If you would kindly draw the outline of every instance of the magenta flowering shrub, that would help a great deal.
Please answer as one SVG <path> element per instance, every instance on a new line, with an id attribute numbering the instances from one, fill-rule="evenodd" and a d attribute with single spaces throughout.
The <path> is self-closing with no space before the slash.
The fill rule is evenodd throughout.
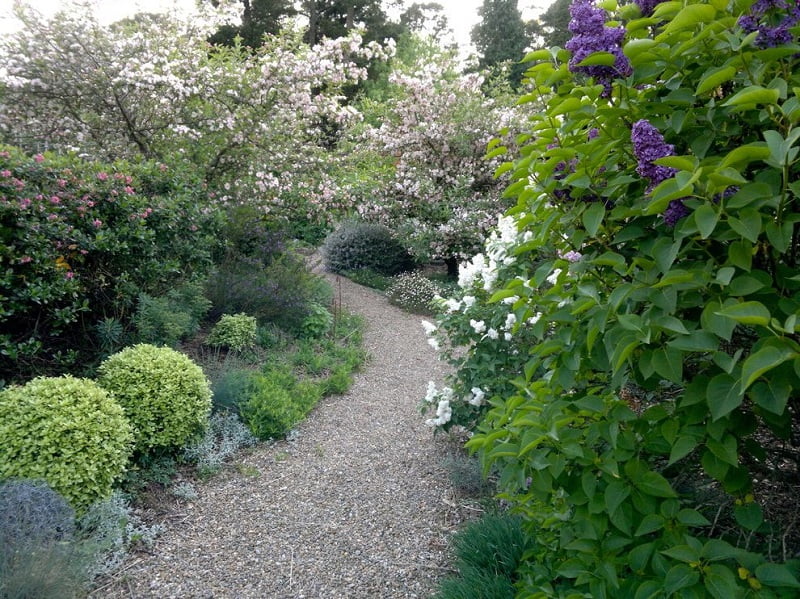
<path id="1" fill-rule="evenodd" d="M 572 10 L 594 29 L 624 28 L 619 44 L 631 70 L 622 72 L 574 70 L 583 66 L 613 66 L 614 53 L 598 46 L 576 65 L 569 50 L 548 50 L 529 54 L 528 137 L 511 168 L 513 181 L 506 193 L 517 200 L 498 229 L 479 255 L 460 266 L 460 295 L 442 301 L 447 313 L 430 333 L 437 346 L 451 339 L 463 348 L 457 374 L 443 389 L 429 388 L 427 399 L 431 426 L 468 425 L 473 435 L 467 444 L 500 479 L 500 496 L 523 516 L 533 545 L 518 573 L 520 597 L 796 597 L 800 588 L 800 531 L 792 516 L 800 508 L 794 482 L 797 476 L 800 386 L 800 65 L 794 2 L 698 1 L 595 5 L 579 0 Z M 511 380 L 495 380 L 492 365 L 499 360 Z M 520 331 L 528 336 L 523 348 L 512 345 Z M 496 239 L 512 240 L 499 253 Z"/>
<path id="2" fill-rule="evenodd" d="M 217 216 L 212 208 L 205 208 L 200 183 L 187 174 L 157 163 L 129 164 L 123 163 L 103 164 L 49 154 L 30 156 L 6 145 L 0 149 L 0 276 L 0 379 L 13 380 L 36 374 L 64 372 L 90 366 L 97 358 L 98 342 L 92 334 L 95 325 L 108 316 L 126 324 L 133 313 L 139 292 L 160 295 L 177 283 L 208 271 L 214 246 Z"/>

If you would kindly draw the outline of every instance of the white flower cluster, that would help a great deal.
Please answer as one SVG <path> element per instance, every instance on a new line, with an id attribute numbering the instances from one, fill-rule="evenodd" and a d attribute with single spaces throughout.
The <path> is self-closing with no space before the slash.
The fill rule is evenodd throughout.
<path id="1" fill-rule="evenodd" d="M 437 390 L 434 381 L 429 381 L 425 401 L 430 404 L 437 402 L 436 417 L 426 420 L 425 424 L 430 427 L 442 426 L 451 420 L 452 416 L 452 411 L 451 404 L 454 394 L 452 388 L 444 386 L 440 391 Z"/>
<path id="2" fill-rule="evenodd" d="M 435 350 L 437 351 L 441 348 L 438 341 L 434 336 L 437 329 L 436 325 L 428 321 L 423 319 L 421 323 L 428 339 L 427 340 L 428 344 Z"/>

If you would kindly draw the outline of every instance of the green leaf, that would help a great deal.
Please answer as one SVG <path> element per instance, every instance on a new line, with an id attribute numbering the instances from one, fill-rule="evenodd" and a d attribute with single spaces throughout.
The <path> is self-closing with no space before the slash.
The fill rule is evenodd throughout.
<path id="1" fill-rule="evenodd" d="M 720 564 L 712 564 L 708 568 L 704 577 L 704 586 L 711 596 L 715 599 L 731 599 L 739 596 L 738 586 L 733 572 L 728 568 Z"/>
<path id="2" fill-rule="evenodd" d="M 654 160 L 653 163 L 658 165 L 670 167 L 680 171 L 693 172 L 697 166 L 697 159 L 692 156 L 668 156 Z"/>
<path id="3" fill-rule="evenodd" d="M 660 348 L 654 352 L 653 359 L 653 365 L 657 373 L 667 380 L 674 382 L 679 384 L 683 382 L 683 352 L 678 349 L 670 347 Z"/>
<path id="4" fill-rule="evenodd" d="M 707 390 L 707 402 L 714 421 L 718 420 L 731 412 L 741 404 L 744 398 L 737 380 L 727 374 L 719 374 L 710 380 Z"/>
<path id="5" fill-rule="evenodd" d="M 771 221 L 766 224 L 765 229 L 767 237 L 770 242 L 779 253 L 785 253 L 791 245 L 795 222 L 783 222 L 780 226 L 776 223 Z"/>
<path id="6" fill-rule="evenodd" d="M 658 514 L 648 514 L 642 520 L 634 534 L 634 536 L 642 536 L 659 530 L 663 528 L 665 522 L 664 517 Z"/>
<path id="7" fill-rule="evenodd" d="M 741 390 L 743 392 L 764 373 L 778 366 L 783 363 L 800 355 L 792 349 L 784 344 L 777 348 L 774 344 L 765 346 L 758 351 L 750 355 L 744 362 L 742 368 L 742 385 Z"/>
<path id="8" fill-rule="evenodd" d="M 767 586 L 778 587 L 800 588 L 800 583 L 788 568 L 784 565 L 780 564 L 765 563 L 758 566 L 755 571 L 755 575 L 757 579 Z"/>
<path id="9" fill-rule="evenodd" d="M 759 104 L 776 104 L 780 96 L 779 90 L 775 89 L 770 89 L 757 85 L 752 85 L 741 90 L 721 105 L 724 106 L 745 106 Z"/>
<path id="10" fill-rule="evenodd" d="M 741 324 L 768 326 L 771 316 L 769 311 L 764 305 L 759 302 L 753 301 L 746 301 L 724 307 L 715 314 L 735 321 Z"/>
<path id="11" fill-rule="evenodd" d="M 577 66 L 614 66 L 616 60 L 616 56 L 610 52 L 594 52 L 578 64 Z"/>
<path id="12" fill-rule="evenodd" d="M 613 514 L 618 509 L 620 505 L 630 494 L 631 488 L 627 485 L 620 481 L 614 481 L 607 486 L 604 495 L 606 508 L 609 514 Z"/>
<path id="13" fill-rule="evenodd" d="M 689 563 L 699 561 L 700 556 L 698 551 L 694 548 L 688 545 L 678 545 L 659 552 L 681 562 Z"/>
<path id="14" fill-rule="evenodd" d="M 780 416 L 784 414 L 792 389 L 791 385 L 774 380 L 770 380 L 768 384 L 761 382 L 757 383 L 750 388 L 750 397 L 757 406 L 773 414 Z"/>
<path id="15" fill-rule="evenodd" d="M 663 36 L 685 29 L 691 29 L 700 24 L 712 21 L 715 17 L 717 11 L 713 6 L 701 4 L 694 4 L 687 6 L 680 10 L 664 29 L 664 33 L 658 36 L 657 41 Z"/>
<path id="16" fill-rule="evenodd" d="M 720 168 L 723 169 L 727 167 L 742 167 L 754 161 L 762 161 L 768 159 L 770 155 L 770 151 L 763 142 L 756 142 L 744 145 L 731 150 L 720 163 Z"/>
<path id="17" fill-rule="evenodd" d="M 645 569 L 650 558 L 653 553 L 655 544 L 652 542 L 646 543 L 637 546 L 630 551 L 628 558 L 631 568 L 634 572 L 641 571 Z"/>
<path id="18" fill-rule="evenodd" d="M 663 476 L 653 471 L 647 471 L 640 476 L 633 479 L 632 481 L 635 487 L 646 494 L 657 497 L 672 498 L 677 496 L 674 490 Z"/>
<path id="19" fill-rule="evenodd" d="M 735 519 L 740 526 L 752 531 L 756 531 L 763 522 L 763 510 L 755 501 L 741 505 L 734 506 L 734 515 Z"/>
<path id="20" fill-rule="evenodd" d="M 687 526 L 694 527 L 710 526 L 711 522 L 695 509 L 681 509 L 677 515 L 678 522 Z"/>
<path id="21" fill-rule="evenodd" d="M 706 352 L 715 351 L 719 346 L 719 339 L 714 335 L 698 329 L 690 334 L 678 337 L 668 342 L 668 346 L 680 350 L 693 352 Z"/>
<path id="22" fill-rule="evenodd" d="M 698 446 L 698 441 L 695 437 L 684 435 L 679 435 L 672 446 L 669 458 L 668 465 L 670 465 L 678 461 L 692 452 Z"/>
<path id="23" fill-rule="evenodd" d="M 737 445 L 736 438 L 729 434 L 723 438 L 722 442 L 712 439 L 708 439 L 706 442 L 708 449 L 719 459 L 724 462 L 733 466 L 738 466 L 738 460 Z"/>
<path id="24" fill-rule="evenodd" d="M 664 581 L 664 590 L 669 596 L 679 590 L 693 585 L 699 581 L 700 575 L 696 569 L 692 568 L 685 564 L 677 564 L 668 571 Z"/>
<path id="25" fill-rule="evenodd" d="M 714 230 L 719 220 L 719 213 L 715 208 L 708 204 L 703 204 L 694 211 L 693 216 L 703 239 L 708 238 Z"/>
<path id="26" fill-rule="evenodd" d="M 724 83 L 734 78 L 737 72 L 736 68 L 731 66 L 710 69 L 703 74 L 695 91 L 696 95 L 701 95 L 717 88 Z"/>
<path id="27" fill-rule="evenodd" d="M 593 237 L 597 234 L 606 212 L 604 205 L 600 202 L 594 202 L 582 213 L 582 221 L 589 235 Z"/>

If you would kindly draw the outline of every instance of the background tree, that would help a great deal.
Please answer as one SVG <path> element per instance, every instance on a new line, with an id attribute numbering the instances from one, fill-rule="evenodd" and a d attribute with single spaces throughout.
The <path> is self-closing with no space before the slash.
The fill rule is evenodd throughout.
<path id="1" fill-rule="evenodd" d="M 535 44 L 536 47 L 544 48 L 557 46 L 563 48 L 567 41 L 571 38 L 571 34 L 568 29 L 570 18 L 569 8 L 572 0 L 555 0 L 540 17 L 537 24 L 536 32 L 539 39 Z"/>
<path id="2" fill-rule="evenodd" d="M 297 14 L 293 4 L 287 0 L 240 0 L 243 6 L 242 21 L 240 25 L 224 24 L 209 39 L 210 43 L 233 46 L 235 37 L 240 36 L 242 44 L 251 48 L 259 47 L 262 43 L 264 34 L 277 34 L 280 30 L 282 21 Z M 214 7 L 219 5 L 218 0 L 213 0 Z"/>
<path id="3" fill-rule="evenodd" d="M 479 10 L 481 21 L 472 29 L 471 38 L 480 55 L 478 68 L 495 70 L 511 60 L 512 64 L 508 77 L 512 84 L 517 87 L 526 68 L 519 63 L 531 41 L 528 31 L 517 5 L 517 0 L 485 0 Z"/>

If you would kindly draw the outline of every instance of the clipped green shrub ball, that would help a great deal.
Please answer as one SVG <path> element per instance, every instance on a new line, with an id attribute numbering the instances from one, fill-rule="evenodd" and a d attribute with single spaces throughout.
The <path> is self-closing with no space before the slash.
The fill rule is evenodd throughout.
<path id="1" fill-rule="evenodd" d="M 367 268 L 384 275 L 393 275 L 413 268 L 413 259 L 407 250 L 394 236 L 389 228 L 381 225 L 365 223 L 345 223 L 327 237 L 322 249 L 326 265 L 329 270 L 336 273 Z"/>
<path id="2" fill-rule="evenodd" d="M 134 429 L 135 449 L 144 453 L 157 448 L 180 448 L 206 428 L 211 407 L 211 391 L 209 382 L 200 367 L 187 356 L 173 349 L 145 344 L 139 344 L 125 349 L 107 358 L 99 368 L 98 383 L 113 394 L 124 410 Z"/>
<path id="3" fill-rule="evenodd" d="M 244 313 L 234 315 L 224 314 L 210 332 L 205 343 L 212 346 L 221 346 L 237 351 L 242 351 L 253 348 L 257 341 L 257 318 Z"/>
<path id="4" fill-rule="evenodd" d="M 110 495 L 114 481 L 122 475 L 131 453 L 133 436 L 131 427 L 121 407 L 106 391 L 91 380 L 64 376 L 56 378 L 44 377 L 37 378 L 22 386 L 9 387 L 0 393 L 0 479 L 11 478 L 42 479 L 69 501 L 76 510 L 81 511 L 94 501 Z"/>

